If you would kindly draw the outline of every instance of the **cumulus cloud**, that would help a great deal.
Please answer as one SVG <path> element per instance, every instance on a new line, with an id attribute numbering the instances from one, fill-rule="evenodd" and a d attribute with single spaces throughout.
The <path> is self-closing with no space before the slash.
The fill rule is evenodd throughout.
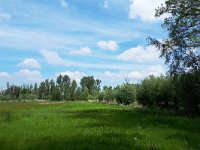
<path id="1" fill-rule="evenodd" d="M 156 18 L 154 17 L 155 13 L 155 9 L 162 4 L 164 4 L 165 0 L 131 0 L 131 3 L 129 13 L 129 17 L 130 19 L 134 19 L 139 18 L 144 21 L 151 22 L 156 21 Z M 162 17 L 158 19 L 163 19 Z"/>
<path id="2" fill-rule="evenodd" d="M 101 41 L 97 42 L 97 46 L 101 48 L 101 49 L 113 51 L 117 50 L 119 47 L 119 46 L 116 41 L 111 41 L 113 40 L 109 41 Z"/>
<path id="3" fill-rule="evenodd" d="M 72 50 L 71 49 L 70 54 L 75 55 L 90 55 L 92 52 L 90 48 L 88 47 L 83 47 L 81 48 L 79 49 L 81 50 Z"/>
<path id="4" fill-rule="evenodd" d="M 65 65 L 66 63 L 66 61 L 60 57 L 58 53 L 54 51 L 51 51 L 44 49 L 40 51 L 43 56 L 48 63 L 54 65 Z"/>
<path id="5" fill-rule="evenodd" d="M 0 79 L 4 79 L 12 77 L 11 76 L 9 73 L 5 72 L 0 72 Z"/>
<path id="6" fill-rule="evenodd" d="M 16 66 L 18 66 L 22 67 L 33 68 L 37 69 L 41 68 L 41 65 L 37 62 L 38 61 L 32 58 L 28 58 L 26 59 L 25 59 Z"/>
<path id="7" fill-rule="evenodd" d="M 60 75 L 67 75 L 72 79 L 76 80 L 77 82 L 81 82 L 80 81 L 83 76 L 87 76 L 86 75 L 84 72 L 74 71 L 75 72 L 68 71 L 64 71 L 66 72 L 61 72 L 56 74 L 56 77 Z"/>
<path id="8" fill-rule="evenodd" d="M 42 76 L 40 72 L 36 70 L 33 71 L 28 69 L 22 69 L 16 73 L 21 77 L 23 77 L 31 81 L 35 81 L 40 80 Z"/>
<path id="9" fill-rule="evenodd" d="M 122 53 L 117 56 L 118 59 L 123 61 L 136 62 L 140 62 L 140 63 L 144 62 L 148 63 L 149 62 L 153 62 L 160 61 L 159 57 L 159 53 L 154 46 L 152 46 L 144 47 L 139 45 L 139 46 L 131 48 L 127 50 L 126 50 Z"/>
<path id="10" fill-rule="evenodd" d="M 150 66 L 150 67 L 139 70 L 132 71 L 126 72 L 121 72 L 113 73 L 109 71 L 104 72 L 101 76 L 102 76 L 104 80 L 106 80 L 104 79 L 110 80 L 114 82 L 119 80 L 122 81 L 126 79 L 127 78 L 132 81 L 138 81 L 144 79 L 144 78 L 150 76 L 148 75 L 153 75 L 158 76 L 162 74 L 165 74 L 165 70 L 163 66 L 159 65 L 152 65 L 154 66 Z"/>
<path id="11" fill-rule="evenodd" d="M 6 13 L 0 12 L 0 20 L 10 20 L 11 19 L 11 15 L 10 15 Z"/>
<path id="12" fill-rule="evenodd" d="M 66 1 L 67 0 L 60 0 L 61 6 L 64 8 L 68 8 L 69 5 L 68 4 Z"/>

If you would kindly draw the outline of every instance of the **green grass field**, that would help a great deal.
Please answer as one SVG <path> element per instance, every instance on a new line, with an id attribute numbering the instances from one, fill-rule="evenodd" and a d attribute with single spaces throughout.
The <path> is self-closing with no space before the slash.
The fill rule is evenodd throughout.
<path id="1" fill-rule="evenodd" d="M 0 102 L 0 150 L 19 149 L 34 149 L 38 150 L 43 149 L 70 149 L 97 149 L 101 150 L 108 149 L 116 150 L 127 149 L 145 149 L 143 150 L 151 149 L 160 150 L 158 149 L 169 150 L 200 150 L 200 119 L 191 119 L 173 115 L 168 113 L 156 111 L 144 110 L 140 108 L 112 105 L 100 103 L 78 102 L 55 103 L 43 102 Z"/>

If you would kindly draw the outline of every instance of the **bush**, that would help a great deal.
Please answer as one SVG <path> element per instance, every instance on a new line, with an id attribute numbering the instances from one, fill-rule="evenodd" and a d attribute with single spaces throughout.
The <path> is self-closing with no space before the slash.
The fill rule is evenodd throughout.
<path id="1" fill-rule="evenodd" d="M 98 101 L 100 101 L 100 102 L 104 100 L 105 99 L 105 95 L 103 91 L 100 91 L 98 94 Z"/>
<path id="2" fill-rule="evenodd" d="M 9 95 L 3 95 L 1 96 L 0 97 L 0 101 L 8 101 L 12 100 L 12 97 Z"/>
<path id="3" fill-rule="evenodd" d="M 177 97 L 181 104 L 187 114 L 197 114 L 199 113 L 200 97 L 200 71 L 196 71 L 196 72 L 184 74 L 183 75 L 179 75 L 177 79 L 176 77 L 176 85 Z"/>
<path id="4" fill-rule="evenodd" d="M 137 98 L 138 102 L 144 106 L 153 107 L 151 106 L 156 106 L 165 108 L 169 108 L 169 103 L 174 104 L 175 106 L 176 100 L 176 88 L 174 83 L 173 78 L 164 76 L 157 77 L 153 76 L 149 76 L 148 78 L 144 79 L 138 87 L 137 90 Z"/>
<path id="5" fill-rule="evenodd" d="M 137 90 L 137 96 L 138 102 L 144 106 L 147 106 L 152 107 L 156 102 L 156 100 L 158 100 L 159 93 L 158 88 L 158 79 L 154 76 L 149 76 L 148 78 L 144 79 L 138 87 Z"/>
<path id="6" fill-rule="evenodd" d="M 116 101 L 118 104 L 122 104 L 127 105 L 135 101 L 136 101 L 136 89 L 135 85 L 127 83 L 126 84 L 122 84 L 124 85 L 119 86 L 115 89 L 116 91 Z"/>

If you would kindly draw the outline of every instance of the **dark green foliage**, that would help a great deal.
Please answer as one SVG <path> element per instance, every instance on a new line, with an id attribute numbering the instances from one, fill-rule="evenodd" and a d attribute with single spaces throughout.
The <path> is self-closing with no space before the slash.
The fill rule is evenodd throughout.
<path id="1" fill-rule="evenodd" d="M 199 70 L 200 68 L 200 12 L 200 0 L 166 0 L 164 5 L 163 5 L 156 10 L 155 17 L 159 17 L 164 14 L 170 14 L 170 16 L 165 19 L 162 27 L 167 30 L 168 34 L 167 38 L 161 42 L 155 39 L 149 38 L 150 44 L 155 45 L 161 52 L 161 57 L 164 57 L 166 62 L 169 66 L 170 70 L 169 69 L 170 74 L 175 74 L 184 73 L 189 71 L 191 72 L 195 70 Z"/>
<path id="2" fill-rule="evenodd" d="M 70 99 L 72 100 L 76 100 L 76 94 L 77 88 L 77 84 L 75 80 L 73 80 L 70 86 Z"/>
<path id="3" fill-rule="evenodd" d="M 88 100 L 89 98 L 89 89 L 86 87 L 84 87 L 81 94 L 81 99 L 79 100 Z"/>
<path id="4" fill-rule="evenodd" d="M 75 98 L 73 99 L 77 100 L 81 100 L 82 98 L 81 99 L 82 94 L 82 90 L 81 87 L 78 87 L 75 93 Z"/>
<path id="5" fill-rule="evenodd" d="M 114 88 L 113 90 L 111 86 L 107 87 L 109 86 L 104 86 L 103 88 L 104 96 L 104 100 L 108 102 L 113 102 L 115 99 L 115 93 Z"/>
<path id="6" fill-rule="evenodd" d="M 93 76 L 87 76 L 86 78 L 86 76 L 82 78 L 80 82 L 80 84 L 82 88 L 83 91 L 86 87 L 88 90 L 89 94 L 92 94 L 93 89 L 95 89 L 95 80 Z"/>
<path id="7" fill-rule="evenodd" d="M 200 101 L 200 71 L 195 71 L 197 72 L 182 74 L 184 75 L 179 75 L 176 79 L 177 95 L 178 101 L 181 102 L 182 106 L 187 113 L 192 114 L 197 114 L 199 113 Z"/>
<path id="8" fill-rule="evenodd" d="M 154 76 L 149 76 L 149 77 L 143 80 L 141 84 L 141 86 L 140 84 L 137 90 L 137 96 L 139 103 L 143 104 L 141 105 L 152 107 L 155 103 L 157 99 L 158 101 L 159 93 L 158 88 L 159 84 L 158 83 L 158 79 Z"/>
<path id="9" fill-rule="evenodd" d="M 123 104 L 127 105 L 132 103 L 136 101 L 136 89 L 135 85 L 127 83 L 125 84 L 124 84 L 120 86 L 119 85 L 116 89 L 116 99 L 117 103 L 122 104 Z"/>
<path id="10" fill-rule="evenodd" d="M 74 80 L 71 81 L 70 77 L 67 75 L 61 76 L 63 75 L 59 75 L 56 80 L 56 83 L 52 78 L 51 80 L 47 79 L 43 81 L 39 84 L 39 88 L 37 83 L 34 84 L 34 87 L 32 84 L 28 85 L 23 84 L 23 86 L 18 87 L 20 86 L 10 85 L 9 81 L 7 84 L 7 89 L 5 90 L 0 91 L 0 100 L 2 101 L 17 100 L 24 100 L 22 101 L 29 100 L 33 100 L 38 99 L 55 101 L 66 100 L 97 100 L 98 93 L 100 90 L 100 86 L 101 80 L 97 79 L 93 79 L 95 78 L 93 76 L 83 77 L 81 81 L 82 86 L 85 85 L 85 87 L 78 87 L 77 82 Z"/>
<path id="11" fill-rule="evenodd" d="M 96 81 L 93 76 L 85 76 L 81 79 L 80 83 L 82 90 L 83 90 L 86 86 L 90 95 L 94 96 L 95 92 L 95 91 L 99 91 L 100 90 L 100 86 L 101 80 L 97 79 Z"/>
<path id="12" fill-rule="evenodd" d="M 138 102 L 144 106 L 150 107 L 154 106 L 162 108 L 169 109 L 176 111 L 177 111 L 181 110 L 190 115 L 198 114 L 199 112 L 200 98 L 200 75 L 199 71 L 194 73 L 188 73 L 184 74 L 174 77 L 164 77 L 166 76 L 157 77 L 151 76 L 143 80 L 140 85 L 137 86 L 137 98 Z"/>
<path id="13" fill-rule="evenodd" d="M 67 75 L 63 76 L 59 76 L 56 83 L 52 80 L 47 79 L 39 84 L 38 88 L 36 83 L 34 86 L 30 85 L 24 85 L 20 87 L 8 84 L 7 83 L 7 88 L 5 91 L 1 91 L 0 100 L 4 101 L 15 100 L 23 101 L 28 100 L 42 99 L 54 101 L 69 100 L 96 100 L 108 102 L 116 102 L 119 104 L 129 105 L 137 100 L 139 104 L 149 107 L 157 107 L 172 110 L 177 112 L 182 111 L 190 115 L 199 114 L 200 96 L 200 71 L 196 71 L 169 77 L 171 76 L 159 76 L 161 77 L 150 76 L 144 79 L 141 83 L 136 85 L 127 83 L 118 86 L 114 88 L 110 86 L 104 86 L 102 90 L 100 90 L 100 80 L 96 80 L 92 77 L 83 77 L 82 81 L 82 85 L 89 85 L 84 87 L 78 87 L 78 86 L 75 80 L 71 80 Z M 90 90 L 87 88 L 90 87 Z"/>
<path id="14" fill-rule="evenodd" d="M 41 82 L 38 90 L 38 98 L 40 99 L 44 99 L 45 87 L 45 82 Z"/>
<path id="15" fill-rule="evenodd" d="M 100 102 L 104 100 L 105 98 L 105 93 L 103 91 L 99 91 L 101 92 L 98 92 L 98 97 L 97 98 L 99 102 L 100 100 Z"/>
<path id="16" fill-rule="evenodd" d="M 59 88 L 55 87 L 57 88 L 54 88 L 53 92 L 51 94 L 51 101 L 61 101 L 61 96 Z"/>

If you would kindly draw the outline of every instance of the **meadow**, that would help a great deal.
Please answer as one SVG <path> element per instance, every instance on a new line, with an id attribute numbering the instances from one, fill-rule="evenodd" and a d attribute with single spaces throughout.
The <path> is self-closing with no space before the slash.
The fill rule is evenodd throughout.
<path id="1" fill-rule="evenodd" d="M 155 150 L 200 150 L 200 118 L 191 118 L 180 116 L 167 112 L 159 110 L 153 110 L 132 106 L 122 106 L 118 105 L 93 102 L 68 102 L 60 103 L 44 101 L 38 102 L 32 101 L 34 102 L 0 102 L 0 149 L 3 150 L 25 149 L 29 150 L 34 149 L 38 150 L 53 149 L 67 149 L 71 150 L 76 149 L 95 149 L 99 150 L 108 149 L 116 150 L 127 149 L 138 149 L 146 150 L 150 149 Z"/>

